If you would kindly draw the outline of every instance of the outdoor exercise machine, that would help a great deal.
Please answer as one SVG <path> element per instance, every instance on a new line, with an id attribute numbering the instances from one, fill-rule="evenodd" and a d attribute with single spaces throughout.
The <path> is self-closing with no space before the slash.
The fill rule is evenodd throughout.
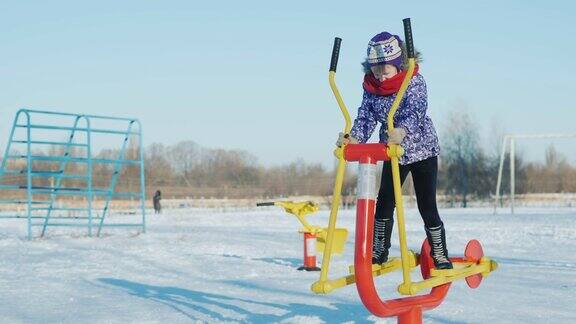
<path id="1" fill-rule="evenodd" d="M 451 283 L 457 280 L 465 279 L 469 287 L 474 288 L 478 287 L 484 277 L 497 268 L 496 262 L 484 256 L 481 244 L 476 240 L 469 241 L 465 249 L 463 257 L 450 257 L 455 269 L 443 270 L 436 270 L 431 256 L 429 243 L 425 239 L 419 254 L 408 249 L 405 227 L 404 211 L 398 162 L 404 151 L 400 145 L 376 144 L 349 144 L 337 148 L 334 152 L 338 162 L 332 205 L 326 237 L 326 241 L 319 280 L 311 285 L 312 291 L 319 294 L 326 294 L 338 288 L 355 283 L 361 300 L 370 312 L 379 317 L 397 317 L 399 323 L 421 323 L 423 310 L 433 309 L 442 302 L 449 290 Z M 346 162 L 359 162 L 354 265 L 350 269 L 350 274 L 341 278 L 329 279 L 328 274 L 334 239 L 338 209 L 340 202 Z M 400 258 L 393 257 L 383 265 L 372 265 L 372 252 L 374 216 L 376 195 L 376 162 L 391 160 L 400 250 Z M 410 21 L 407 17 L 403 20 L 408 62 L 408 70 L 387 117 L 388 132 L 394 128 L 394 117 L 414 72 L 415 64 L 414 48 Z M 384 301 L 380 298 L 375 287 L 373 277 L 398 270 L 402 271 L 403 280 L 397 288 L 399 294 L 409 296 Z M 329 80 L 331 88 L 345 120 L 344 134 L 349 134 L 351 127 L 351 118 L 335 83 L 335 77 L 341 42 L 341 38 L 335 38 L 329 72 Z M 413 281 L 410 271 L 419 266 L 423 279 L 420 281 Z M 428 294 L 415 295 L 424 289 L 432 289 Z"/>
<path id="2" fill-rule="evenodd" d="M 0 168 L 0 207 L 8 204 L 7 212 L 0 211 L 0 218 L 27 218 L 27 237 L 32 240 L 34 227 L 41 227 L 40 236 L 44 236 L 49 227 L 86 227 L 90 237 L 95 229 L 99 236 L 103 227 L 135 227 L 145 232 L 146 217 L 145 210 L 145 187 L 142 133 L 140 122 L 134 118 L 125 118 L 22 109 L 15 116 L 4 156 Z M 122 199 L 134 203 L 140 211 L 141 216 L 136 215 L 137 221 L 127 222 L 111 221 L 109 217 L 113 199 Z M 133 190 L 118 192 L 117 185 L 123 170 L 128 164 L 136 167 L 138 176 Z M 110 158 L 98 158 L 93 155 L 96 136 L 105 136 L 108 144 L 114 142 L 119 145 Z M 107 170 L 106 174 L 94 174 L 94 167 L 97 163 L 102 166 L 101 170 Z M 130 142 L 133 138 L 136 142 L 136 149 L 131 150 Z M 24 213 L 13 212 L 24 207 Z M 98 196 L 98 206 L 94 203 Z"/>
<path id="3" fill-rule="evenodd" d="M 327 229 L 322 227 L 310 224 L 305 218 L 307 216 L 318 211 L 319 207 L 317 203 L 310 201 L 299 202 L 287 201 L 279 201 L 275 202 L 267 202 L 257 203 L 257 207 L 268 206 L 279 206 L 285 209 L 287 213 L 294 215 L 303 226 L 299 231 L 304 236 L 304 250 L 303 265 L 297 270 L 316 271 L 321 271 L 316 262 L 316 253 L 324 251 L 327 234 Z M 335 228 L 333 234 L 332 253 L 339 254 L 343 253 L 348 234 L 347 228 Z"/>

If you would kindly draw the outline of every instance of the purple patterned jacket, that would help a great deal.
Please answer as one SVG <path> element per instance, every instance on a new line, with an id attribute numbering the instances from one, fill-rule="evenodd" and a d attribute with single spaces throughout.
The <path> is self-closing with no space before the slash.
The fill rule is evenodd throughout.
<path id="1" fill-rule="evenodd" d="M 411 80 L 394 119 L 394 127 L 403 127 L 406 131 L 406 136 L 401 144 L 405 151 L 404 155 L 400 158 L 399 163 L 404 165 L 424 160 L 431 157 L 438 156 L 440 151 L 437 134 L 431 119 L 426 115 L 427 107 L 427 93 L 426 84 L 422 75 L 418 74 Z M 391 107 L 396 95 L 384 96 L 377 95 L 364 91 L 362 103 L 358 110 L 358 114 L 350 133 L 354 137 L 361 143 L 366 143 L 372 134 L 378 122 L 382 123 L 380 131 L 380 143 L 387 143 L 387 115 Z"/>

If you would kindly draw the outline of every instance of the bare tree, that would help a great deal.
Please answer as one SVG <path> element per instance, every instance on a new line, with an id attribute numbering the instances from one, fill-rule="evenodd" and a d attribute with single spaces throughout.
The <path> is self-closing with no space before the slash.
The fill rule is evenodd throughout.
<path id="1" fill-rule="evenodd" d="M 173 147 L 167 152 L 175 171 L 184 181 L 190 187 L 194 186 L 192 179 L 192 168 L 199 163 L 201 154 L 202 154 L 201 149 L 195 142 L 191 141 L 182 141 L 177 144 Z"/>
<path id="2" fill-rule="evenodd" d="M 485 166 L 480 164 L 485 162 L 479 143 L 479 138 L 478 126 L 473 122 L 469 113 L 463 109 L 451 111 L 448 116 L 448 122 L 444 131 L 442 145 L 444 152 L 444 161 L 446 164 L 446 171 L 450 176 L 445 177 L 446 185 L 446 190 L 453 195 L 461 195 L 462 203 L 463 208 L 467 206 L 467 198 L 471 190 L 478 190 L 470 186 L 477 180 L 477 174 L 478 170 L 483 170 Z"/>

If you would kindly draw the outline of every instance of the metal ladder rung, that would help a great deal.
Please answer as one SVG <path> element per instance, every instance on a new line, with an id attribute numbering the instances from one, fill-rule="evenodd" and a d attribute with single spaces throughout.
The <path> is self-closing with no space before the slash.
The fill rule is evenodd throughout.
<path id="1" fill-rule="evenodd" d="M 92 133 L 115 134 L 119 134 L 126 135 L 124 134 L 136 135 L 140 135 L 139 132 L 129 132 L 116 130 L 102 129 L 85 128 L 85 127 L 80 128 L 76 127 L 54 126 L 50 125 L 43 125 L 39 124 L 35 125 L 27 125 L 17 124 L 14 126 L 21 128 L 45 129 L 57 130 L 76 131 L 88 132 L 89 131 Z"/>
<path id="2" fill-rule="evenodd" d="M 80 191 L 84 191 L 84 189 L 83 188 L 65 187 L 56 187 L 38 186 L 34 186 L 30 188 L 33 190 L 41 190 L 60 191 L 73 191 L 77 192 Z M 20 186 L 20 189 L 27 189 L 27 186 Z"/>
<path id="3" fill-rule="evenodd" d="M 49 187 L 37 186 L 33 186 L 29 188 L 34 192 L 38 190 L 60 191 L 78 191 L 83 189 L 77 188 L 63 188 Z M 24 185 L 0 185 L 0 189 L 28 189 L 28 187 Z"/>
<path id="4" fill-rule="evenodd" d="M 68 146 L 72 146 L 87 147 L 88 145 L 89 144 L 81 143 L 70 143 L 62 142 L 44 141 L 30 141 L 31 144 L 48 145 L 55 145 Z M 21 144 L 26 144 L 29 142 L 22 140 L 16 140 L 11 142 Z"/>
<path id="5" fill-rule="evenodd" d="M 63 207 L 53 208 L 47 207 L 43 207 L 41 208 L 31 208 L 31 210 L 43 210 L 62 211 L 89 211 L 89 208 L 71 208 Z"/>
<path id="6" fill-rule="evenodd" d="M 51 226 L 70 227 L 91 227 L 87 224 L 69 223 L 50 223 L 50 222 L 46 225 Z M 32 223 L 31 226 L 36 227 L 42 227 L 46 224 L 42 223 Z M 92 224 L 92 227 L 94 228 L 97 226 L 94 224 Z"/>
<path id="7" fill-rule="evenodd" d="M 75 217 L 69 216 L 71 217 L 61 216 L 51 216 L 50 219 L 60 219 L 71 220 L 84 219 L 88 219 L 90 218 L 83 216 L 79 217 Z M 29 217 L 26 215 L 0 215 L 0 219 L 5 218 L 13 218 L 26 219 Z M 46 219 L 46 216 L 32 216 L 29 218 L 34 219 Z M 102 218 L 100 217 L 92 217 L 93 220 L 99 220 Z"/>
<path id="8" fill-rule="evenodd" d="M 18 200 L 0 200 L 0 204 L 28 204 L 28 201 Z M 34 205 L 43 204 L 50 204 L 50 201 L 31 201 L 31 204 L 36 204 Z"/>
<path id="9" fill-rule="evenodd" d="M 89 177 L 88 175 L 70 174 L 62 174 L 64 173 L 58 174 L 53 174 L 35 173 L 37 174 L 32 174 L 32 176 L 41 177 L 58 177 L 62 179 L 88 179 Z"/>
<path id="10" fill-rule="evenodd" d="M 7 190 L 17 190 L 21 189 L 19 185 L 0 185 L 0 189 Z"/>
<path id="11" fill-rule="evenodd" d="M 85 192 L 80 190 L 68 191 L 58 191 L 47 189 L 32 189 L 31 192 L 37 194 L 55 195 L 68 196 L 76 196 L 80 195 L 81 196 L 85 196 Z"/>
<path id="12" fill-rule="evenodd" d="M 139 164 L 142 162 L 139 160 L 127 160 L 105 159 L 92 159 L 76 157 L 56 156 L 43 156 L 33 155 L 29 158 L 33 161 L 59 161 L 64 162 L 87 163 L 91 162 L 93 163 L 124 164 Z M 6 159 L 27 159 L 28 157 L 27 155 L 8 155 Z"/>
<path id="13" fill-rule="evenodd" d="M 72 190 L 66 190 L 58 189 L 60 190 L 52 189 L 31 189 L 32 193 L 41 194 L 61 195 L 68 196 L 73 196 L 78 195 L 85 196 L 89 191 L 84 189 Z M 95 195 L 101 196 L 122 197 L 140 197 L 142 193 L 123 192 L 119 192 L 113 193 L 103 190 L 94 190 L 91 192 Z"/>
<path id="14" fill-rule="evenodd" d="M 32 170 L 31 172 L 31 176 L 36 177 L 60 177 L 64 179 L 65 178 L 88 178 L 88 175 L 72 174 L 66 174 L 60 171 L 44 170 Z M 6 170 L 5 169 L 4 174 L 22 175 L 27 175 L 27 170 L 23 169 L 24 170 Z"/>
<path id="15" fill-rule="evenodd" d="M 102 227 L 141 227 L 144 225 L 140 223 L 113 223 L 111 224 L 102 224 Z"/>

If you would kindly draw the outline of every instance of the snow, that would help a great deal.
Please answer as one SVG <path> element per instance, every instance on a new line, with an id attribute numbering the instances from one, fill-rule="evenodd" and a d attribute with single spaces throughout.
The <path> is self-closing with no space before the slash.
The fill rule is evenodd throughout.
<path id="1" fill-rule="evenodd" d="M 235 323 L 396 323 L 396 319 L 380 319 L 371 315 L 362 305 L 354 286 L 338 289 L 328 295 L 316 295 L 309 290 L 320 273 L 296 271 L 302 260 L 302 242 L 298 221 L 277 206 L 257 209 L 172 209 L 160 215 L 149 215 L 148 233 L 137 235 L 131 230 L 108 230 L 102 238 L 87 237 L 81 232 L 51 229 L 47 238 L 25 241 L 25 220 L 1 220 L 0 225 L 0 321 L 4 323 L 126 323 L 210 323 L 214 322 Z M 576 209 L 555 209 L 519 208 L 514 216 L 503 212 L 493 216 L 489 208 L 443 209 L 441 213 L 447 228 L 450 255 L 461 255 L 468 240 L 474 238 L 481 240 L 486 254 L 499 262 L 499 269 L 483 280 L 479 288 L 472 291 L 463 281 L 453 284 L 444 303 L 435 309 L 424 313 L 424 323 L 539 323 L 544 322 L 565 323 L 576 322 Z M 354 210 L 340 211 L 338 226 L 349 228 L 350 236 L 344 255 L 333 257 L 330 278 L 345 275 L 348 267 L 353 261 Z M 407 209 L 407 233 L 410 247 L 417 251 L 425 234 L 416 209 Z M 382 299 L 399 297 L 394 288 L 400 283 L 400 272 L 375 279 Z M 312 224 L 326 225 L 329 211 L 323 210 L 307 218 Z M 395 232 L 391 254 L 399 255 Z"/>

